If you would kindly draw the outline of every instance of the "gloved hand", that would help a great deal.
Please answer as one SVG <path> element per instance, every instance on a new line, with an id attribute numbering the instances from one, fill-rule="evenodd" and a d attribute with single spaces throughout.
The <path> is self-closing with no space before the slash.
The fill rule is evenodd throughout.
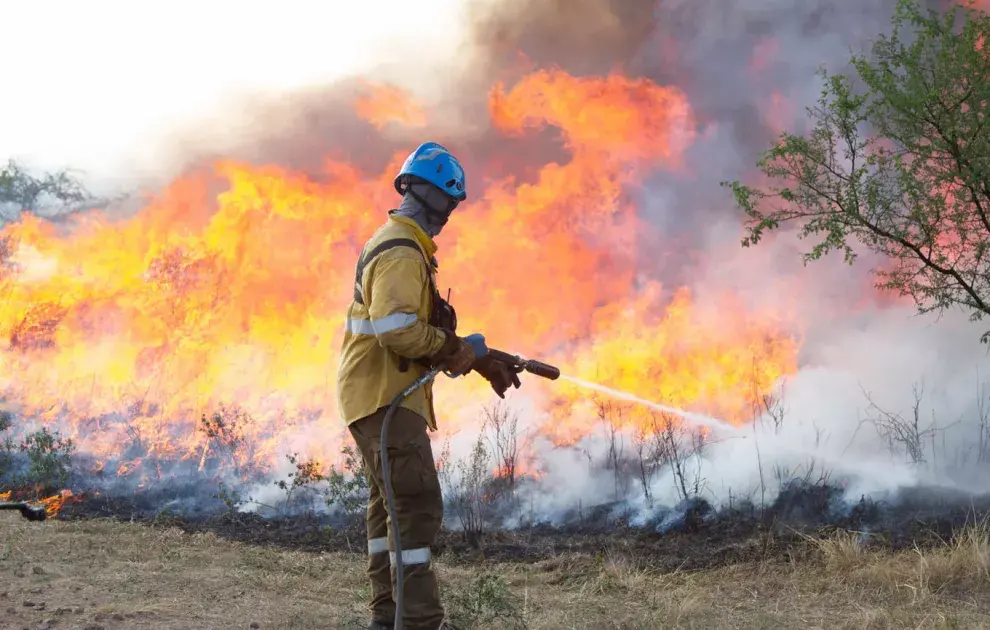
<path id="1" fill-rule="evenodd" d="M 445 330 L 446 339 L 444 344 L 441 348 L 429 361 L 434 365 L 443 364 L 446 371 L 459 375 L 468 372 L 477 358 L 475 350 L 472 346 L 452 332 Z"/>
<path id="2" fill-rule="evenodd" d="M 509 389 L 510 385 L 518 388 L 522 385 L 517 375 L 524 369 L 520 367 L 511 366 L 490 357 L 482 357 L 475 362 L 472 369 L 477 372 L 489 382 L 495 392 L 499 397 L 504 399 L 505 392 Z"/>

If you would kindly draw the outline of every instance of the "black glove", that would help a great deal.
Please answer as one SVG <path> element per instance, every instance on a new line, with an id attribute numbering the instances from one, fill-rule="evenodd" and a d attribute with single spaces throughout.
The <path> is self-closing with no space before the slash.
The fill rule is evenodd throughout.
<path id="1" fill-rule="evenodd" d="M 445 343 L 436 354 L 425 359 L 424 362 L 431 367 L 443 365 L 451 372 L 458 375 L 468 373 L 476 359 L 476 355 L 473 347 L 461 338 L 457 337 L 454 332 L 446 329 L 441 329 L 445 335 Z"/>
<path id="2" fill-rule="evenodd" d="M 499 397 L 504 399 L 504 393 L 509 389 L 510 385 L 519 388 L 521 384 L 518 375 L 524 368 L 509 365 L 503 362 L 487 357 L 482 357 L 475 362 L 473 370 L 477 372 L 489 382 L 495 392 Z"/>

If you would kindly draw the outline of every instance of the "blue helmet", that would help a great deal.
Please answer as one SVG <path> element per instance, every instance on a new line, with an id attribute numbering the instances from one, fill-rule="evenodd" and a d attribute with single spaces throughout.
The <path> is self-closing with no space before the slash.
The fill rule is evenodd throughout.
<path id="1" fill-rule="evenodd" d="M 463 201 L 466 197 L 466 190 L 464 170 L 459 162 L 446 148 L 435 142 L 425 142 L 408 156 L 395 179 L 394 185 L 398 194 L 404 194 L 406 185 L 409 178 L 418 178 L 432 184 L 457 201 Z"/>

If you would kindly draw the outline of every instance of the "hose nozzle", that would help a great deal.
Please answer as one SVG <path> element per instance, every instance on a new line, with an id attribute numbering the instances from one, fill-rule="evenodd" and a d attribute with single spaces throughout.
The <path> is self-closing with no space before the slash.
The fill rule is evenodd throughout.
<path id="1" fill-rule="evenodd" d="M 540 377 L 551 380 L 555 380 L 559 378 L 560 374 L 559 368 L 542 362 L 530 359 L 526 359 L 495 349 L 489 348 L 486 353 L 494 359 L 515 367 L 519 368 Z"/>
<path id="2" fill-rule="evenodd" d="M 540 377 L 551 380 L 557 380 L 560 376 L 560 371 L 557 367 L 535 360 L 524 360 L 521 366 L 526 371 Z"/>

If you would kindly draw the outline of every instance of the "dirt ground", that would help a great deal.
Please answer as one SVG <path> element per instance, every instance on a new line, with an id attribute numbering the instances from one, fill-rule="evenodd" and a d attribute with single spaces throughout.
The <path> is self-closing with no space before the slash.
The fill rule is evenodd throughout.
<path id="1" fill-rule="evenodd" d="M 465 628 L 594 628 L 990 628 L 990 535 L 981 530 L 945 548 L 891 552 L 865 550 L 854 537 L 842 535 L 822 542 L 808 541 L 808 554 L 695 571 L 652 568 L 631 554 L 606 548 L 601 554 L 569 553 L 534 562 L 502 562 L 461 557 L 436 562 L 449 614 Z M 363 575 L 364 557 L 358 553 L 293 551 L 219 539 L 214 533 L 187 533 L 173 527 L 153 527 L 107 520 L 27 522 L 14 515 L 0 515 L 0 627 L 15 629 L 73 628 L 93 630 L 126 628 L 189 629 L 360 628 L 366 621 L 364 602 L 369 593 Z"/>

